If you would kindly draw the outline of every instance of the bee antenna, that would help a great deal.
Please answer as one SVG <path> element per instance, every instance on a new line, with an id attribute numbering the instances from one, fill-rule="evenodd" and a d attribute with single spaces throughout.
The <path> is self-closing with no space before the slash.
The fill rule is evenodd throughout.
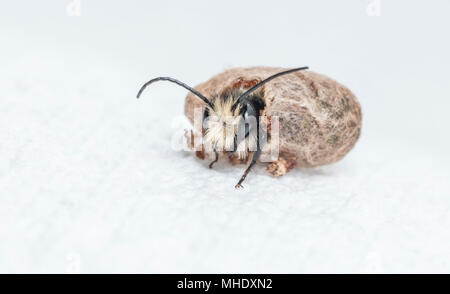
<path id="1" fill-rule="evenodd" d="M 308 69 L 308 67 L 299 67 L 301 68 L 296 68 L 277 73 L 265 79 L 254 86 L 252 87 L 241 95 L 236 101 L 233 106 L 234 108 L 247 97 L 253 92 L 259 88 L 266 83 L 280 76 L 298 71 Z"/>
<path id="2" fill-rule="evenodd" d="M 170 77 L 159 77 L 152 79 L 144 84 L 140 89 L 137 95 L 138 100 L 140 96 L 145 89 L 146 87 L 155 82 L 160 81 L 169 81 L 174 83 L 188 90 L 201 99 L 208 105 L 212 108 L 213 108 L 213 106 L 211 102 L 204 96 L 196 90 L 182 82 Z"/>

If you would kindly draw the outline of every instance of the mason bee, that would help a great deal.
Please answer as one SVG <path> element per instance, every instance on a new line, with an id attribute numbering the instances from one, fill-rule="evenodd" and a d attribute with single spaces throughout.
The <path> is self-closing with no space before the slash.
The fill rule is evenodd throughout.
<path id="1" fill-rule="evenodd" d="M 208 155 L 214 158 L 208 167 L 212 168 L 223 153 L 233 163 L 243 163 L 250 162 L 235 187 L 239 188 L 249 172 L 262 155 L 269 152 L 274 145 L 278 148 L 276 158 L 272 157 L 267 166 L 267 172 L 275 176 L 282 176 L 295 167 L 312 167 L 336 162 L 351 150 L 360 136 L 362 117 L 360 105 L 353 93 L 343 85 L 323 75 L 308 71 L 308 67 L 288 69 L 269 67 L 230 68 L 193 88 L 178 80 L 168 77 L 157 77 L 144 84 L 136 95 L 138 99 L 147 86 L 158 81 L 170 81 L 190 91 L 185 100 L 185 114 L 193 125 L 196 111 L 201 113 L 201 128 L 192 132 L 188 137 L 194 147 L 194 133 L 199 134 L 201 141 L 201 149 L 197 149 L 197 156 L 203 159 Z"/>

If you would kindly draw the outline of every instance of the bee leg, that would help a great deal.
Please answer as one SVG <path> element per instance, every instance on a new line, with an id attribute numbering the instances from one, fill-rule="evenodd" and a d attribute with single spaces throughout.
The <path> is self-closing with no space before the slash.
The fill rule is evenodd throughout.
<path id="1" fill-rule="evenodd" d="M 235 188 L 243 188 L 242 183 L 245 179 L 247 175 L 258 159 L 261 153 L 261 149 L 259 147 L 258 149 L 253 155 L 251 163 L 249 165 L 246 169 L 244 173 L 241 177 L 239 181 L 236 185 Z"/>
<path id="2" fill-rule="evenodd" d="M 218 161 L 219 156 L 218 152 L 214 150 L 215 156 L 214 162 L 213 160 L 209 165 L 209 168 L 212 168 L 214 164 Z"/>

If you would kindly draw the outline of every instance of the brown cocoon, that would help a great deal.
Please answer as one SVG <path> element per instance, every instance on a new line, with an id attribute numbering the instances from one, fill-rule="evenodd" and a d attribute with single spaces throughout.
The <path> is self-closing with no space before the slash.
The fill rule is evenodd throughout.
<path id="1" fill-rule="evenodd" d="M 360 105 L 352 92 L 344 86 L 326 76 L 309 71 L 300 71 L 279 77 L 267 83 L 262 87 L 263 97 L 266 106 L 262 115 L 270 117 L 278 115 L 280 124 L 279 134 L 280 144 L 280 159 L 277 163 L 277 168 L 271 164 L 269 171 L 275 175 L 283 174 L 282 171 L 291 169 L 294 161 L 296 166 L 307 167 L 312 167 L 336 162 L 351 150 L 360 136 L 362 117 Z M 194 88 L 208 98 L 234 88 L 247 89 L 264 79 L 286 69 L 270 67 L 253 67 L 249 68 L 235 68 L 226 70 Z M 204 102 L 191 93 L 185 99 L 185 114 L 193 124 L 195 107 L 205 108 Z M 289 162 L 285 166 L 283 162 Z"/>

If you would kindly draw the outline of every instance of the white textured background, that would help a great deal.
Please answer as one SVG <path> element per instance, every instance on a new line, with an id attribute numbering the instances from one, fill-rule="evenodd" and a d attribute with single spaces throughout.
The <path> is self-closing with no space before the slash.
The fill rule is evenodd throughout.
<path id="1" fill-rule="evenodd" d="M 450 144 L 449 133 L 450 1 L 424 1 L 381 0 L 380 16 L 371 16 L 376 0 L 310 1 L 115 1 L 81 0 L 81 16 L 68 16 L 66 9 L 70 1 L 5 1 L 0 8 L 0 273 L 249 273 L 341 273 L 380 272 L 387 273 L 450 272 Z M 298 169 L 279 179 L 267 177 L 261 164 L 249 175 L 243 191 L 233 189 L 244 168 L 219 164 L 214 171 L 188 153 L 172 151 L 173 119 L 182 115 L 186 90 L 167 84 L 154 85 L 139 102 L 134 98 L 139 86 L 149 78 L 160 75 L 173 76 L 195 86 L 228 66 L 266 65 L 290 67 L 306 65 L 347 85 L 360 99 L 364 116 L 362 136 L 354 150 L 340 163 L 315 169 Z"/>

